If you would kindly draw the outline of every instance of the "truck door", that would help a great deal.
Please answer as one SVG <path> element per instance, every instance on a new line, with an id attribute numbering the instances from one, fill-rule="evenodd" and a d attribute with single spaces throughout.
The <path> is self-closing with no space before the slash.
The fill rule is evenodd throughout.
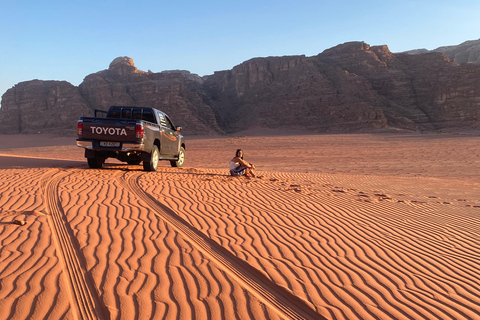
<path id="1" fill-rule="evenodd" d="M 174 145 L 174 136 L 173 136 L 171 131 L 170 124 L 165 115 L 159 112 L 157 114 L 160 126 L 161 144 L 161 148 L 160 153 L 163 155 L 170 155 L 174 154 L 172 148 L 173 143 Z"/>
<path id="2" fill-rule="evenodd" d="M 178 136 L 178 130 L 177 132 L 173 123 L 168 116 L 165 116 L 167 124 L 167 128 L 166 130 L 169 137 L 168 139 L 169 141 L 169 146 L 170 150 L 169 151 L 171 155 L 177 155 L 178 153 L 180 140 Z"/>

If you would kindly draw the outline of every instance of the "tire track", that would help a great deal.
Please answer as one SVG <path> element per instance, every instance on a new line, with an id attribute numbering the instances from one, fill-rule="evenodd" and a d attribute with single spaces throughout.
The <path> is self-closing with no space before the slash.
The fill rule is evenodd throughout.
<path id="1" fill-rule="evenodd" d="M 273 281 L 298 293 L 300 297 L 316 306 L 327 306 L 332 318 L 354 319 L 379 318 L 453 318 L 476 319 L 478 304 L 477 288 L 470 286 L 475 277 L 478 238 L 474 234 L 475 223 L 469 228 L 463 228 L 470 223 L 461 221 L 457 217 L 475 217 L 469 212 L 441 209 L 437 203 L 414 205 L 389 202 L 360 204 L 354 199 L 359 189 L 343 188 L 346 192 L 342 197 L 332 194 L 326 182 L 312 175 L 300 180 L 281 181 L 269 178 L 268 173 L 263 180 L 233 179 L 227 183 L 222 179 L 210 180 L 199 174 L 195 179 L 184 178 L 179 174 L 170 176 L 152 177 L 142 176 L 139 181 L 144 190 L 171 208 L 197 228 L 260 270 L 265 270 Z M 265 246 L 251 242 L 252 237 L 269 244 L 271 255 L 263 254 L 256 249 Z M 300 279 L 305 288 L 295 289 L 295 279 Z M 254 234 L 247 230 L 265 230 L 265 235 Z M 264 269 L 271 261 L 275 264 L 275 268 Z M 287 282 L 279 281 L 279 275 L 287 277 Z M 236 229 L 231 233 L 227 232 L 232 225 Z M 248 250 L 241 250 L 246 242 Z"/>
<path id="2" fill-rule="evenodd" d="M 195 228 L 169 208 L 144 191 L 139 184 L 140 173 L 135 173 L 128 176 L 126 172 L 120 180 L 123 185 L 140 199 L 144 201 L 153 211 L 157 215 L 165 221 L 191 242 L 191 244 L 199 250 L 220 268 L 239 282 L 244 287 L 245 287 L 261 301 L 270 307 L 281 316 L 290 319 L 326 319 L 315 311 L 308 303 L 296 296 L 286 289 L 274 283 L 258 270 L 254 268 L 245 261 L 235 256 L 229 251 L 207 236 Z"/>
<path id="3" fill-rule="evenodd" d="M 57 174 L 53 173 L 48 181 L 42 183 L 44 198 L 49 224 L 52 231 L 53 240 L 58 250 L 59 259 L 63 264 L 69 287 L 71 304 L 76 319 L 109 319 L 108 312 L 101 302 L 97 292 L 95 288 L 93 280 L 86 270 L 86 264 L 78 242 L 67 220 L 62 207 L 58 192 L 59 185 L 63 178 L 67 176 L 66 172 L 61 172 Z"/>

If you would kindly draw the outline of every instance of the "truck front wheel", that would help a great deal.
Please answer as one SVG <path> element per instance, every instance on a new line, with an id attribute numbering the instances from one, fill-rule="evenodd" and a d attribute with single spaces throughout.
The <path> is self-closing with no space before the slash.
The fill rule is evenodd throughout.
<path id="1" fill-rule="evenodd" d="M 95 155 L 93 158 L 87 158 L 87 160 L 89 167 L 93 169 L 97 169 L 102 168 L 105 161 L 105 158 L 96 154 Z"/>
<path id="2" fill-rule="evenodd" d="M 156 145 L 154 145 L 151 151 L 149 161 L 143 161 L 143 167 L 145 171 L 156 171 L 158 167 L 159 157 L 159 151 Z"/>
<path id="3" fill-rule="evenodd" d="M 174 160 L 170 161 L 172 167 L 181 167 L 184 165 L 185 159 L 185 149 L 182 147 L 181 146 L 179 152 L 178 156 L 178 160 Z"/>

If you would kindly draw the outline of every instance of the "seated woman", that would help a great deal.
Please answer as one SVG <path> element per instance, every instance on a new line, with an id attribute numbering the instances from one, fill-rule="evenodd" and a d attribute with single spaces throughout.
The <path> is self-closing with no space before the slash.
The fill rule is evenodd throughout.
<path id="1" fill-rule="evenodd" d="M 243 152 L 241 149 L 237 149 L 235 156 L 230 162 L 230 167 L 229 165 L 231 175 L 234 176 L 239 176 L 241 175 L 255 177 L 255 174 L 253 173 L 253 169 L 255 169 L 254 165 L 245 161 L 243 158 Z"/>

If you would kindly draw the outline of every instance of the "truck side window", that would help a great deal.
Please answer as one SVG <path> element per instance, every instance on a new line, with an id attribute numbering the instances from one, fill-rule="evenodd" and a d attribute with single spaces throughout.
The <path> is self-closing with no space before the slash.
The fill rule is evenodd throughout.
<path id="1" fill-rule="evenodd" d="M 152 110 L 150 109 L 143 109 L 142 121 L 143 120 L 147 121 L 149 122 L 156 123 L 154 115 Z"/>
<path id="2" fill-rule="evenodd" d="M 166 116 L 167 123 L 166 127 L 170 128 L 170 129 L 175 131 L 175 128 L 172 122 L 169 118 L 170 117 Z"/>
<path id="3" fill-rule="evenodd" d="M 165 126 L 163 127 L 167 127 L 167 122 L 166 124 L 165 116 L 163 114 L 159 113 L 158 112 L 158 116 L 160 125 Z"/>

